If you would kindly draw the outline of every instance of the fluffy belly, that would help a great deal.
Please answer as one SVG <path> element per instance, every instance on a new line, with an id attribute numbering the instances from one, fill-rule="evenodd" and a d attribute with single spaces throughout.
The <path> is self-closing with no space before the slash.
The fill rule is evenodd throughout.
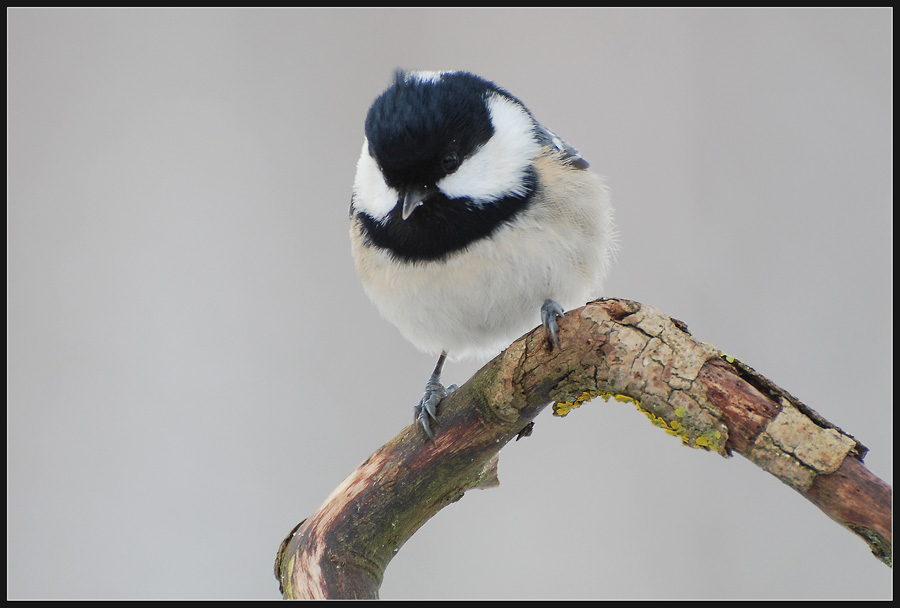
<path id="1" fill-rule="evenodd" d="M 446 350 L 451 358 L 479 357 L 484 358 L 495 355 L 517 338 L 540 324 L 540 309 L 545 300 L 554 299 L 567 309 L 580 306 L 595 295 L 603 269 L 602 251 L 594 243 L 580 242 L 578 238 L 564 240 L 542 230 L 540 235 L 523 239 L 520 234 L 504 238 L 502 231 L 489 241 L 475 244 L 446 260 L 408 264 L 399 263 L 385 251 L 370 247 L 360 247 L 354 254 L 365 291 L 384 317 L 398 327 L 403 336 L 421 350 L 434 354 Z"/>

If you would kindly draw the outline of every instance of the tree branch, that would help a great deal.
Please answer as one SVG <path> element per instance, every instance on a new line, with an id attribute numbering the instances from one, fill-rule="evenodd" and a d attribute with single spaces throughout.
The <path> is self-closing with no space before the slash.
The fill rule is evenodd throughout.
<path id="1" fill-rule="evenodd" d="M 657 425 L 682 438 L 684 444 L 728 456 L 737 452 L 802 494 L 834 520 L 864 539 L 876 556 L 890 566 L 892 551 L 891 488 L 866 469 L 862 461 L 867 450 L 862 444 L 744 364 L 693 338 L 684 324 L 651 307 L 627 300 L 605 299 L 568 313 L 560 322 L 561 349 L 548 350 L 541 328 L 519 339 L 442 402 L 436 439 L 432 443 L 412 425 L 378 450 L 337 487 L 313 515 L 299 525 L 282 542 L 274 569 L 285 598 L 376 598 L 386 566 L 399 549 L 430 517 L 472 488 L 495 485 L 498 452 L 512 439 L 529 433 L 533 419 L 550 403 L 558 416 L 596 396 L 632 402 Z"/>

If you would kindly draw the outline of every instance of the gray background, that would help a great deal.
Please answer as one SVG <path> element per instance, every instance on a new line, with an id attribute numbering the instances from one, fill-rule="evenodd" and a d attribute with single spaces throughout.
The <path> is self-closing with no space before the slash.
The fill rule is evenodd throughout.
<path id="1" fill-rule="evenodd" d="M 353 271 L 347 240 L 347 209 L 365 113 L 396 67 L 471 70 L 496 81 L 526 102 L 540 120 L 577 146 L 611 184 L 623 244 L 606 293 L 650 303 L 687 322 L 696 336 L 742 359 L 870 446 L 869 468 L 890 483 L 892 472 L 892 40 L 888 10 L 15 10 L 8 12 L 7 393 L 7 595 L 14 598 L 277 598 L 272 562 L 281 538 L 376 448 L 407 425 L 433 361 L 408 345 L 366 300 Z M 891 574 L 858 540 L 780 482 L 738 457 L 728 460 L 688 448 L 656 429 L 631 406 L 597 400 L 562 420 L 543 413 L 532 437 L 502 451 L 499 489 L 472 492 L 440 513 L 406 544 L 386 571 L 383 598 L 882 598 L 891 596 Z M 447 365 L 448 382 L 467 380 L 477 363 Z"/>

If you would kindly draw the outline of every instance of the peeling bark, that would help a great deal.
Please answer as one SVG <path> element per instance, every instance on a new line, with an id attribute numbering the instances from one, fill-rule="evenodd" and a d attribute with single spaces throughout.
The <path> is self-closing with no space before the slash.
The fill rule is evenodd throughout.
<path id="1" fill-rule="evenodd" d="M 301 522 L 281 544 L 274 568 L 285 598 L 376 598 L 386 566 L 406 540 L 443 507 L 461 498 L 468 489 L 495 486 L 498 451 L 512 439 L 528 434 L 533 420 L 551 402 L 559 416 L 595 396 L 633 402 L 666 432 L 679 436 L 686 445 L 729 456 L 736 451 L 808 498 L 830 517 L 862 538 L 881 561 L 892 563 L 891 488 L 866 469 L 862 461 L 867 450 L 862 444 L 746 365 L 693 338 L 684 324 L 651 307 L 627 300 L 606 299 L 568 313 L 560 322 L 561 350 L 548 350 L 541 329 L 519 339 L 442 402 L 435 442 L 430 442 L 411 425 L 370 457 L 337 488 L 308 520 Z"/>

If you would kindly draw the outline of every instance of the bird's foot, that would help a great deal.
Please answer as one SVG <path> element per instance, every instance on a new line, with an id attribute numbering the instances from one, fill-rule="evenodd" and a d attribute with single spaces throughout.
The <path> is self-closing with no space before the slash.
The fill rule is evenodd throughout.
<path id="1" fill-rule="evenodd" d="M 440 382 L 440 377 L 444 361 L 447 353 L 443 351 L 432 374 L 426 384 L 424 395 L 414 409 L 415 420 L 423 429 L 430 440 L 434 441 L 434 433 L 431 427 L 432 423 L 437 421 L 437 409 L 442 399 L 458 388 L 455 384 L 445 388 Z"/>
<path id="2" fill-rule="evenodd" d="M 442 400 L 458 388 L 455 384 L 445 388 L 440 382 L 432 382 L 433 378 L 427 382 L 425 392 L 421 400 L 414 408 L 415 420 L 422 428 L 430 440 L 434 441 L 434 432 L 431 424 L 437 421 L 437 408 Z"/>
<path id="3" fill-rule="evenodd" d="M 558 333 L 558 329 L 557 318 L 561 318 L 564 314 L 564 311 L 560 304 L 550 298 L 543 303 L 541 310 L 541 316 L 546 335 L 552 346 L 561 349 Z"/>

